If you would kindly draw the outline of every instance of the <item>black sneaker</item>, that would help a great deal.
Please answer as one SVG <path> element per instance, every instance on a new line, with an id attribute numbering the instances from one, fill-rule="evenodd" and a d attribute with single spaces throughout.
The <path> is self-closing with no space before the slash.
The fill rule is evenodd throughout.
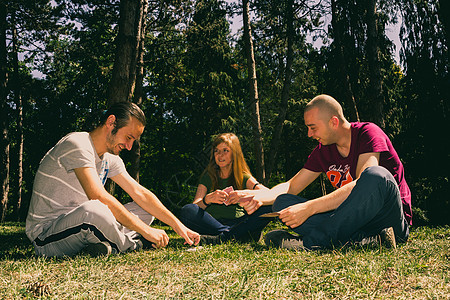
<path id="1" fill-rule="evenodd" d="M 249 233 L 250 240 L 248 241 L 250 242 L 254 242 L 258 243 L 258 242 L 262 241 L 263 237 L 263 235 L 262 231 L 256 231 L 258 232 Z"/>
<path id="2" fill-rule="evenodd" d="M 235 238 L 235 241 L 242 243 L 258 243 L 262 240 L 263 236 L 262 231 L 258 231 L 254 232 L 248 232 L 238 238 Z"/>
<path id="3" fill-rule="evenodd" d="M 111 245 L 108 242 L 104 241 L 106 242 L 102 242 L 90 244 L 84 248 L 81 252 L 92 257 L 104 256 L 108 256 L 112 253 L 112 249 Z"/>
<path id="4" fill-rule="evenodd" d="M 268 246 L 272 246 L 278 248 L 293 250 L 305 250 L 305 247 L 303 246 L 303 242 L 299 236 L 296 236 L 284 230 L 274 230 L 267 233 L 264 238 L 265 244 Z"/>
<path id="5" fill-rule="evenodd" d="M 392 227 L 389 227 L 382 230 L 379 235 L 380 237 L 381 244 L 385 246 L 387 248 L 396 249 L 396 242 L 395 235 L 394 231 Z"/>
<path id="6" fill-rule="evenodd" d="M 138 238 L 138 245 L 137 249 L 152 250 L 157 249 L 154 246 L 155 244 L 145 239 L 144 237 L 140 236 Z"/>
<path id="7" fill-rule="evenodd" d="M 355 244 L 361 246 L 369 246 L 378 247 L 383 246 L 387 248 L 394 249 L 396 248 L 396 244 L 395 235 L 394 231 L 392 227 L 387 227 L 389 228 L 384 228 L 379 234 L 362 239 L 360 242 L 356 242 Z"/>
<path id="8" fill-rule="evenodd" d="M 223 242 L 220 235 L 200 235 L 200 241 L 199 245 L 215 245 L 222 244 Z"/>

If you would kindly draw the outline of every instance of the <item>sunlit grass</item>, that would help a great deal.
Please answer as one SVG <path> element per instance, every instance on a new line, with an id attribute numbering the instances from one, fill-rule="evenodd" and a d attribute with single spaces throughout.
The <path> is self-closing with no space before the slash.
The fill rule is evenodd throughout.
<path id="1" fill-rule="evenodd" d="M 0 227 L 0 299 L 18 299 L 40 297 L 55 299 L 258 299 L 448 299 L 450 295 L 450 227 L 412 229 L 410 242 L 396 249 L 347 247 L 330 251 L 310 252 L 294 252 L 272 249 L 256 243 L 243 244 L 231 243 L 214 246 L 206 246 L 196 251 L 186 251 L 188 247 L 172 231 L 165 227 L 172 238 L 168 248 L 160 250 L 140 251 L 100 258 L 83 256 L 61 259 L 45 259 L 34 256 L 32 247 L 26 238 L 22 224 L 7 224 Z"/>

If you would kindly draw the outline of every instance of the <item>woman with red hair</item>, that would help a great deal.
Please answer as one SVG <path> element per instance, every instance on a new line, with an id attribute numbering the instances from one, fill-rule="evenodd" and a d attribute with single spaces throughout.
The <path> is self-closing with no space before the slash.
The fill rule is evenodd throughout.
<path id="1" fill-rule="evenodd" d="M 193 203 L 184 206 L 180 213 L 180 219 L 187 227 L 201 233 L 201 244 L 219 244 L 231 240 L 244 242 L 260 240 L 262 229 L 273 219 L 258 217 L 265 213 L 271 212 L 271 206 L 263 206 L 262 202 L 238 190 L 267 189 L 252 176 L 244 157 L 238 137 L 232 133 L 223 133 L 213 138 L 211 154 L 209 163 L 201 177 Z"/>

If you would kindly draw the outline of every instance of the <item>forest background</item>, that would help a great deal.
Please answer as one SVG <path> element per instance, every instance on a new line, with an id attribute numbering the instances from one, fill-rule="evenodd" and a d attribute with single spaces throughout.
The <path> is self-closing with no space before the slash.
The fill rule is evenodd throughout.
<path id="1" fill-rule="evenodd" d="M 307 130 L 303 123 L 303 106 L 316 95 L 323 93 L 331 95 L 341 102 L 349 121 L 371 121 L 382 127 L 391 139 L 406 168 L 406 177 L 413 193 L 414 225 L 434 225 L 449 224 L 450 201 L 449 178 L 446 168 L 450 166 L 448 144 L 450 84 L 449 64 L 450 22 L 450 2 L 445 0 L 352 0 L 248 0 L 236 1 L 206 0 L 52 0 L 0 0 L 1 163 L 0 168 L 1 221 L 24 221 L 31 196 L 33 180 L 41 158 L 60 138 L 71 131 L 90 130 L 101 112 L 114 102 L 124 100 L 137 102 L 147 114 L 147 125 L 140 142 L 135 144 L 132 151 L 122 155 L 131 174 L 152 191 L 175 213 L 184 204 L 192 201 L 198 178 L 209 160 L 211 135 L 234 131 L 240 138 L 245 156 L 256 178 L 270 187 L 290 178 L 301 168 L 316 143 L 307 137 Z M 322 177 L 301 194 L 308 199 L 333 190 Z M 388 26 L 399 26 L 399 50 L 387 36 Z M 236 18 L 243 19 L 243 27 L 232 34 L 229 23 Z M 130 200 L 110 184 L 107 188 L 124 202 Z M 395 50 L 399 51 L 400 62 L 395 60 Z M 320 49 L 311 44 L 320 39 Z"/>

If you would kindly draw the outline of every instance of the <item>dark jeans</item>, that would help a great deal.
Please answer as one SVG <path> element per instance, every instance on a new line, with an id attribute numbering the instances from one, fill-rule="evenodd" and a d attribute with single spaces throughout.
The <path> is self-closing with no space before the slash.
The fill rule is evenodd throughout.
<path id="1" fill-rule="evenodd" d="M 263 229 L 273 218 L 258 217 L 261 215 L 267 213 L 272 212 L 272 206 L 262 206 L 251 215 L 245 215 L 236 219 L 222 219 L 218 220 L 205 211 L 196 204 L 188 204 L 183 206 L 178 217 L 184 225 L 200 234 L 213 235 L 220 235 L 223 242 L 232 239 L 244 242 L 247 242 L 253 240 L 258 240 Z"/>
<path id="2" fill-rule="evenodd" d="M 301 225 L 292 229 L 303 237 L 303 243 L 306 248 L 311 249 L 330 248 L 334 246 L 342 245 L 350 241 L 358 242 L 365 238 L 373 236 L 381 232 L 383 228 L 393 227 L 397 242 L 406 242 L 409 234 L 409 227 L 404 217 L 399 189 L 391 173 L 383 167 L 375 166 L 366 169 L 361 175 L 351 193 L 348 197 L 336 210 L 311 216 Z M 290 206 L 308 201 L 308 200 L 294 195 L 285 194 L 278 196 L 273 205 L 273 211 L 279 211 Z"/>

